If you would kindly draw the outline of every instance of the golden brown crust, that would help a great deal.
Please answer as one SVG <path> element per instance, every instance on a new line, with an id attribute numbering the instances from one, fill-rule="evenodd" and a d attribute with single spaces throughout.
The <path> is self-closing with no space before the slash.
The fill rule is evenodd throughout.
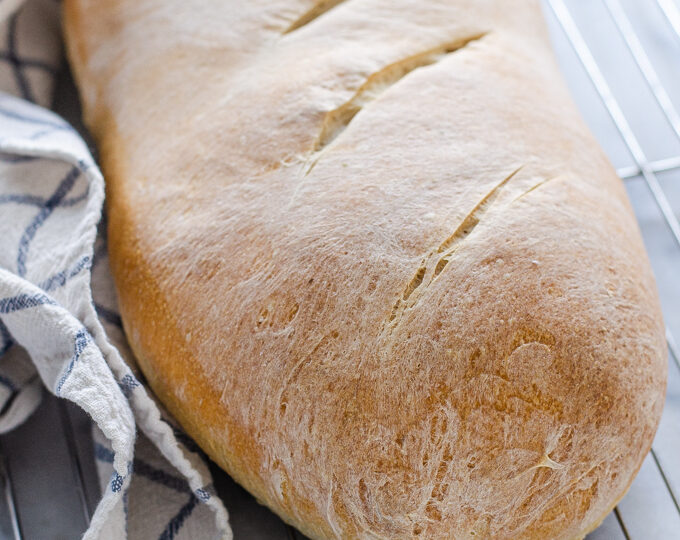
<path id="1" fill-rule="evenodd" d="M 653 279 L 623 187 L 569 100 L 550 54 L 536 2 L 349 0 L 345 2 L 277 1 L 196 3 L 66 0 L 67 42 L 89 122 L 98 138 L 107 180 L 111 261 L 128 338 L 154 391 L 210 456 L 267 505 L 311 537 L 421 538 L 578 538 L 596 526 L 627 489 L 650 446 L 662 408 L 666 373 L 663 328 Z"/>

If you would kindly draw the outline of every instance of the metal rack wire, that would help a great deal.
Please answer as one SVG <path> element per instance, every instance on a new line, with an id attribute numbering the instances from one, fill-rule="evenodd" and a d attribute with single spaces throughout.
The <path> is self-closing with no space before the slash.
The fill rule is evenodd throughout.
<path id="1" fill-rule="evenodd" d="M 610 88 L 588 46 L 563 0 L 549 0 L 549 4 L 578 56 L 633 157 L 638 168 L 632 176 L 642 175 L 662 213 L 680 248 L 680 225 L 664 192 L 652 167 L 630 125 Z M 680 119 L 675 109 L 648 58 L 618 0 L 603 0 L 627 44 L 656 99 L 679 138 L 680 136 Z"/>
<path id="2" fill-rule="evenodd" d="M 631 157 L 633 164 L 619 167 L 617 171 L 629 187 L 641 183 L 653 202 L 674 246 L 676 256 L 680 262 L 680 225 L 670 197 L 659 176 L 666 174 L 677 174 L 680 180 L 680 152 L 652 160 L 644 149 L 644 140 L 635 130 L 615 92 L 621 81 L 608 81 L 601 62 L 592 48 L 574 11 L 587 2 L 600 5 L 621 40 L 626 51 L 675 137 L 680 149 L 680 114 L 656 67 L 655 60 L 645 46 L 625 5 L 625 0 L 543 0 L 548 18 L 553 22 L 553 31 L 561 33 L 562 45 L 570 47 Z M 597 531 L 589 535 L 589 540 L 606 540 L 662 538 L 666 540 L 680 539 L 680 349 L 673 333 L 680 331 L 680 325 L 668 326 L 666 332 L 671 362 L 668 392 L 669 396 L 659 432 L 651 453 L 627 496 Z M 42 422 L 60 422 L 62 428 L 68 435 L 63 453 L 66 461 L 58 466 L 70 470 L 76 495 L 72 499 L 72 513 L 84 514 L 80 529 L 89 521 L 96 495 L 93 491 L 92 464 L 87 462 L 88 444 L 81 444 L 83 433 L 82 425 L 76 429 L 77 413 L 61 404 L 51 403 L 59 413 Z M 229 479 L 218 475 L 215 482 L 222 485 L 222 491 L 232 512 L 232 523 L 236 537 L 302 540 L 303 536 L 271 515 Z M 0 458 L 0 499 L 4 499 L 7 512 L 6 521 L 0 514 L 0 538 L 22 538 L 21 523 L 27 519 L 23 514 L 20 471 L 15 471 Z M 657 9 L 680 48 L 680 9 L 676 0 L 644 0 L 645 9 Z M 680 299 L 680 288 L 669 292 L 660 281 L 662 296 L 672 293 Z M 680 55 L 678 55 L 678 72 L 680 76 Z M 650 253 L 654 265 L 656 255 Z M 680 279 L 680 264 L 676 275 Z M 74 531 L 74 536 L 83 531 Z"/>

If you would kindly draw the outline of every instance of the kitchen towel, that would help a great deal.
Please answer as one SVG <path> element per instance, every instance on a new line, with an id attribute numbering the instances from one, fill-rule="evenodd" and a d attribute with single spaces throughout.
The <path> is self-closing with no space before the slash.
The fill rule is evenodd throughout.
<path id="1" fill-rule="evenodd" d="M 105 182 L 83 139 L 66 121 L 49 111 L 56 73 L 62 60 L 58 2 L 51 0 L 0 0 L 0 433 L 13 428 L 27 418 L 39 404 L 43 386 L 59 397 L 73 401 L 88 413 L 96 425 L 95 450 L 104 492 L 85 534 L 87 539 L 154 538 L 232 538 L 226 510 L 214 492 L 204 454 L 177 428 L 150 395 L 126 345 L 107 263 L 102 207 Z"/>

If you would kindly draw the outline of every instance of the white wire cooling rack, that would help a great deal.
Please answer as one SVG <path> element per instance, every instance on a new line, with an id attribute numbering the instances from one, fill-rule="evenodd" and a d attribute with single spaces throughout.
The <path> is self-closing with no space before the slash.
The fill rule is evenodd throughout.
<path id="1" fill-rule="evenodd" d="M 680 10 L 680 0 L 542 0 L 557 56 L 573 95 L 589 125 L 624 180 L 640 226 L 660 290 L 670 354 L 667 399 L 661 423 L 651 451 L 625 498 L 588 540 L 680 540 L 680 349 L 674 336 L 680 337 L 680 225 L 677 218 L 680 207 Z M 6 460 L 0 459 L 0 503 L 0 539 L 75 537 L 84 531 L 98 496 L 87 418 L 72 408 L 49 397 L 28 422 L 10 434 L 0 437 L 0 449 Z M 216 468 L 216 486 L 229 508 L 235 537 L 251 540 L 304 540 L 303 536 L 279 520 Z M 73 96 L 60 96 L 66 106 L 60 111 L 75 124 L 80 126 L 78 108 L 68 104 Z M 74 93 L 72 86 L 62 85 L 62 93 Z M 72 494 L 64 493 L 64 484 L 73 486 Z M 49 488 L 59 484 L 58 497 Z"/>

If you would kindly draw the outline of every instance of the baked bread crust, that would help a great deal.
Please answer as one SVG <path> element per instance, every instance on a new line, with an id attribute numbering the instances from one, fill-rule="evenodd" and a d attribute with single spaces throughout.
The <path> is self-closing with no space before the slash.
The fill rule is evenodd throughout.
<path id="1" fill-rule="evenodd" d="M 476 0 L 213 1 L 191 3 L 162 0 L 65 0 L 65 25 L 69 54 L 83 100 L 86 119 L 97 139 L 107 180 L 110 256 L 126 332 L 140 365 L 155 393 L 205 451 L 262 502 L 312 538 L 579 538 L 595 527 L 626 491 L 650 447 L 664 401 L 666 358 L 663 326 L 653 277 L 622 184 L 573 106 L 553 61 L 537 1 Z"/>

